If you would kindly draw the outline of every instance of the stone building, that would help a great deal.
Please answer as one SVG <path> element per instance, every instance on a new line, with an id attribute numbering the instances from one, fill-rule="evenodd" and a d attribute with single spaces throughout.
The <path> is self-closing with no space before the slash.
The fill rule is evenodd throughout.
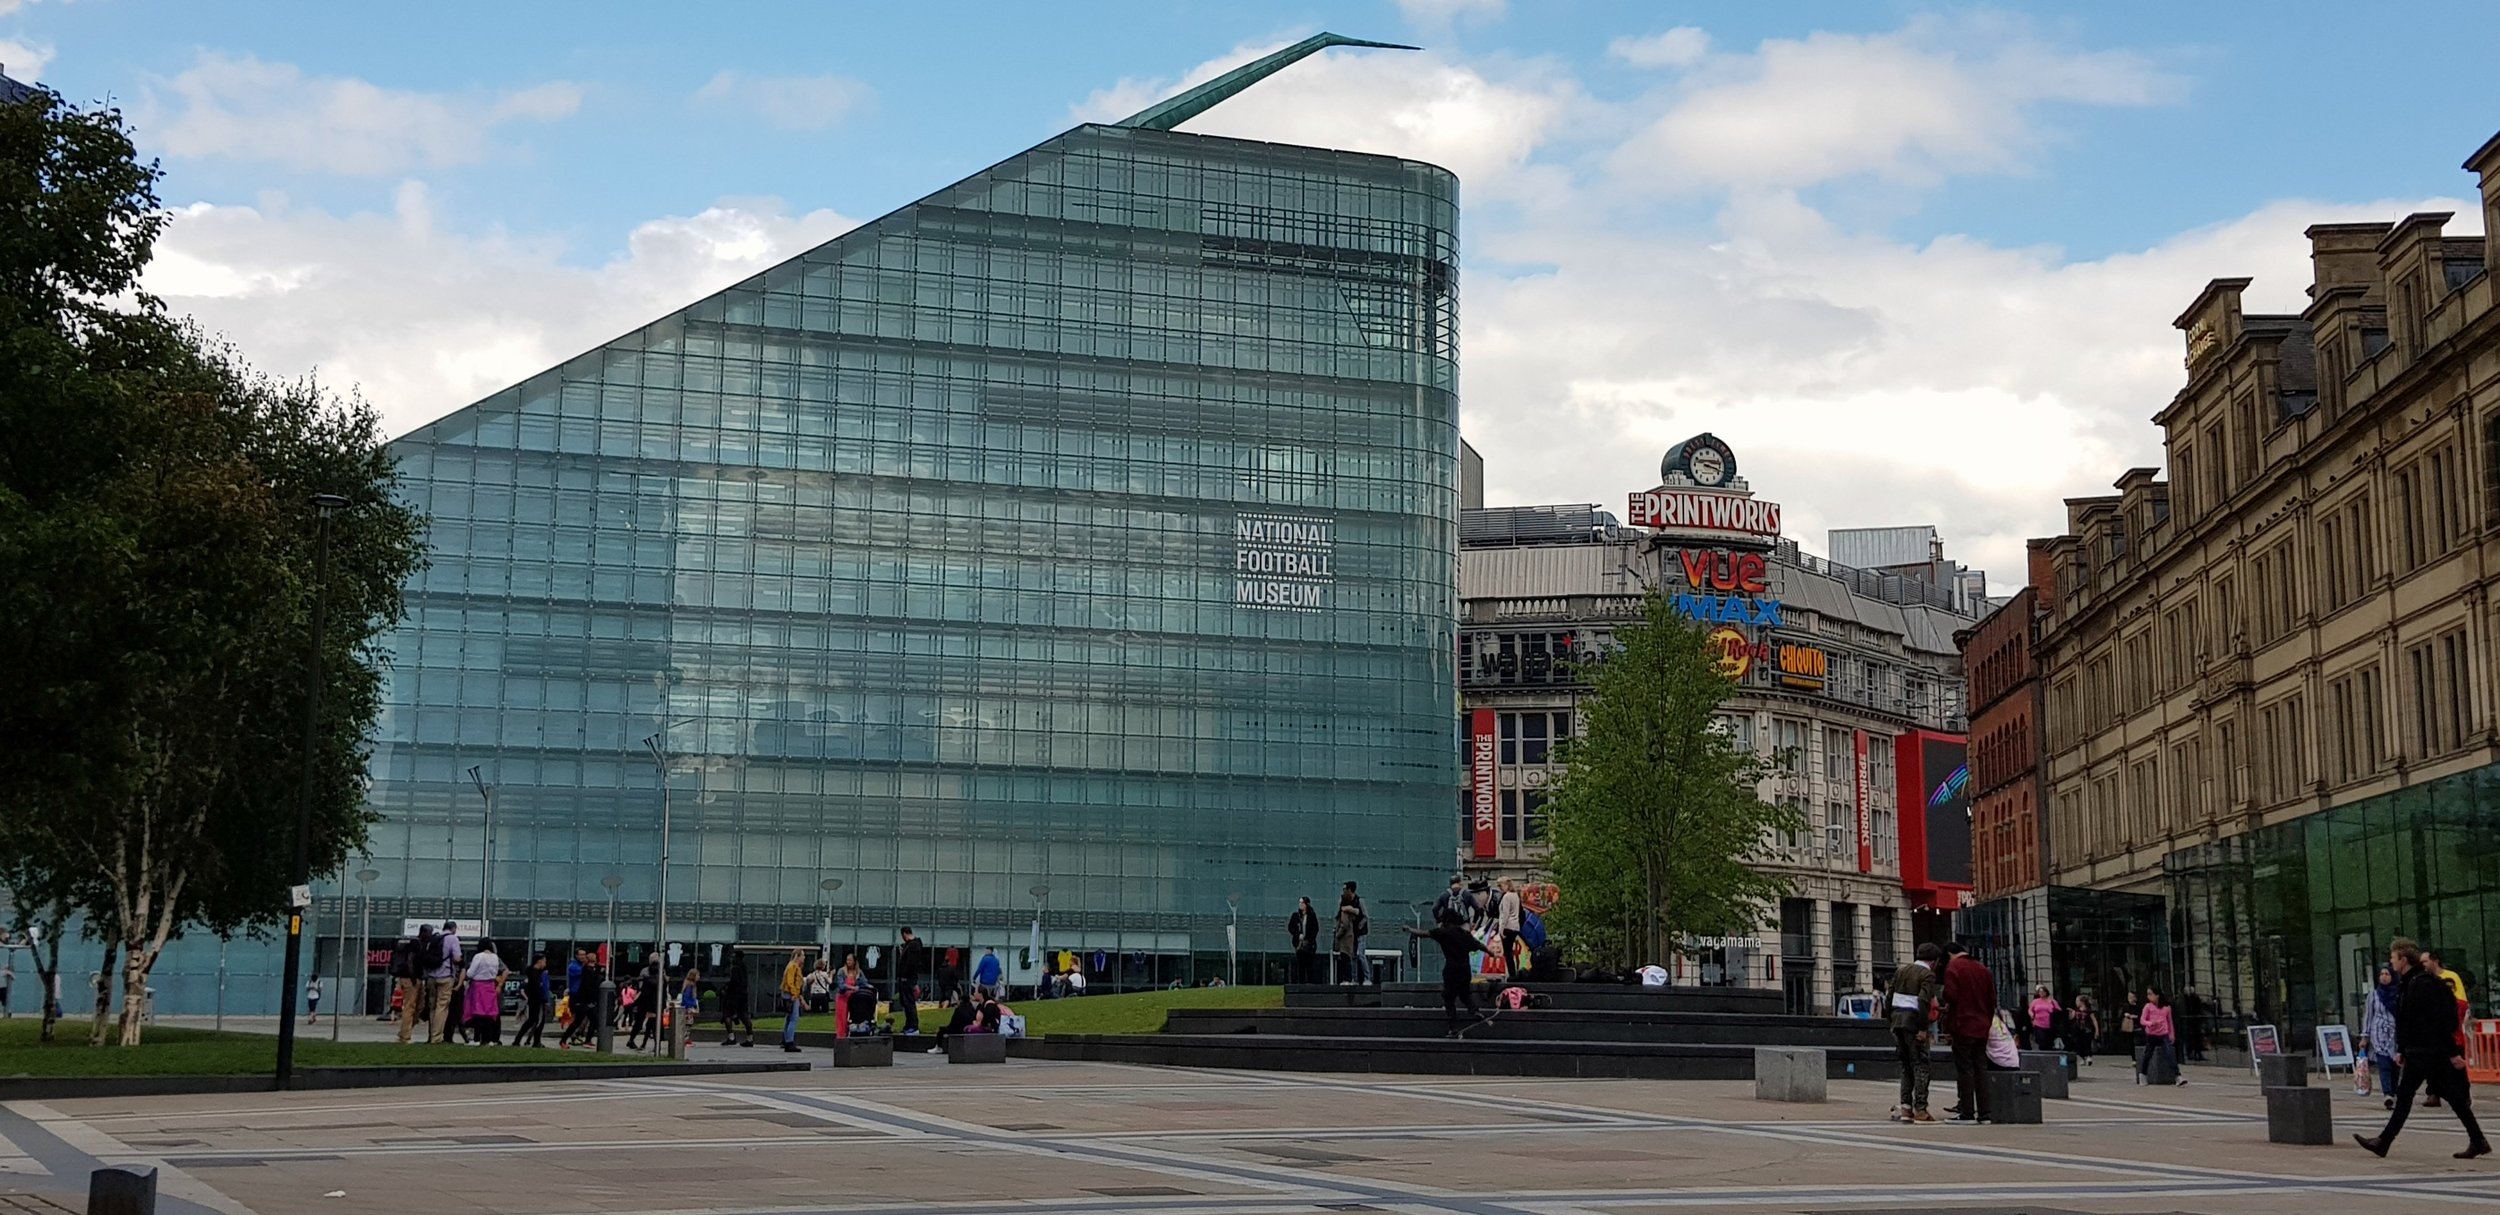
<path id="1" fill-rule="evenodd" d="M 2201 989 L 2221 1014 L 2283 1024 L 2296 1042 L 2311 1024 L 2356 1021 L 2370 963 L 2399 932 L 2441 944 L 2467 973 L 2478 1013 L 2487 1008 L 2500 945 L 2500 738 L 2493 587 L 2500 579 L 2500 312 L 2494 300 L 2500 248 L 2480 237 L 2447 235 L 2448 213 L 2310 227 L 2314 280 L 2299 314 L 2252 314 L 2241 307 L 2246 278 L 2215 279 L 2174 322 L 2185 338 L 2186 383 L 2161 413 L 2170 476 L 2130 469 L 2107 496 L 2069 500 L 2067 533 L 2045 543 L 2053 586 L 2037 645 L 2046 702 L 2045 769 L 2051 883 L 2166 901 L 2166 912 L 2125 978 Z M 2484 231 L 2500 222 L 2500 136 L 2465 162 L 2479 177 Z"/>
<path id="2" fill-rule="evenodd" d="M 1743 519 L 1742 511 L 1705 518 L 1672 501 L 1652 526 L 1630 526 L 1592 504 L 1463 511 L 1460 554 L 1462 723 L 1475 764 L 1459 819 L 1458 864 L 1473 876 L 1536 878 L 1545 853 L 1543 804 L 1562 767 L 1555 744 L 1578 729 L 1577 707 L 1588 691 L 1571 660 L 1603 649 L 1651 586 L 1666 592 L 1733 642 L 1740 691 L 1725 707 L 1724 725 L 1749 746 L 1784 763 L 1762 786 L 1762 797 L 1799 809 L 1808 828 L 1778 842 L 1761 861 L 1796 884 L 1754 937 L 1692 943 L 1680 981 L 1783 987 L 1794 1010 L 1830 1011 L 1837 996 L 1869 990 L 1919 940 L 1939 936 L 1968 882 L 1968 821 L 1961 791 L 1962 685 L 1952 630 L 1972 622 L 1948 588 L 1825 562 L 1777 535 L 1777 506 L 1753 498 L 1721 444 L 1698 479 L 1677 466 L 1691 442 L 1670 453 L 1661 490 L 1634 496 L 1637 519 L 1656 493 L 1717 493 L 1751 503 L 1751 536 L 1705 525 Z M 1930 815 L 1929 795 L 1950 788 Z"/>

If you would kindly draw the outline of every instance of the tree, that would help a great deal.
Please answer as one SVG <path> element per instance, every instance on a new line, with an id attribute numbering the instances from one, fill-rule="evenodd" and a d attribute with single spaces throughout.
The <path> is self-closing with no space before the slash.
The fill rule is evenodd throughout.
<path id="1" fill-rule="evenodd" d="M 364 739 L 380 707 L 382 632 L 401 618 L 400 586 L 421 565 L 421 519 L 401 502 L 373 409 L 310 384 L 272 382 L 136 289 L 160 224 L 153 165 L 139 166 L 116 112 L 80 112 L 41 92 L 0 109 L 0 213 L 29 216 L 0 245 L 0 539 L 0 651 L 16 656 L 0 709 L 0 848 L 13 889 L 62 899 L 82 912 L 121 980 L 120 1041 L 137 1043 L 147 976 L 167 940 L 194 926 L 225 935 L 262 932 L 284 919 L 302 774 L 313 771 L 309 857 L 319 873 L 362 844 L 372 816 L 363 803 Z M 351 504 L 330 520 L 331 576 L 315 587 L 316 493 L 342 495 Z M 320 728 L 308 755 L 302 725 L 315 644 L 325 655 Z M 329 604 L 323 637 L 309 634 L 315 593 Z"/>
<path id="2" fill-rule="evenodd" d="M 1796 813 L 1761 800 L 1756 789 L 1768 766 L 1717 725 L 1716 711 L 1734 690 L 1703 627 L 1677 614 L 1663 595 L 1653 592 L 1642 600 L 1639 620 L 1617 631 L 1618 648 L 1585 664 L 1593 692 L 1584 705 L 1586 731 L 1564 747 L 1565 770 L 1548 806 L 1553 875 L 1563 894 L 1553 915 L 1556 929 L 1589 956 L 1626 965 L 1660 962 L 1674 954 L 1685 934 L 1741 934 L 1760 922 L 1764 905 L 1787 891 L 1787 882 L 1752 865 L 1775 833 L 1802 827 Z"/>

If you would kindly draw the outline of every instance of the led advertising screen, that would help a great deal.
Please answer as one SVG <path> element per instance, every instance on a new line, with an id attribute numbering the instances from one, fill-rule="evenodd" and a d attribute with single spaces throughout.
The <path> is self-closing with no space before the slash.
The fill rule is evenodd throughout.
<path id="1" fill-rule="evenodd" d="M 1931 884 L 1967 886 L 1971 881 L 1972 840 L 1970 787 L 1965 740 L 1961 736 L 1924 735 L 1919 738 L 1923 800 L 1920 810 L 1925 826 L 1926 875 Z"/>

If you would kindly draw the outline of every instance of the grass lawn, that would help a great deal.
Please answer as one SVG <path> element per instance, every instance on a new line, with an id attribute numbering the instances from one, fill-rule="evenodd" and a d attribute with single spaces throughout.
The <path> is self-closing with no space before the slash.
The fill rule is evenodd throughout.
<path id="1" fill-rule="evenodd" d="M 1049 1000 L 1026 999 L 1011 1001 L 1009 1006 L 1026 1017 L 1028 1034 L 1035 1036 L 1058 1034 L 1139 1034 L 1159 1032 L 1164 1026 L 1166 1010 L 1177 1008 L 1281 1008 L 1284 990 L 1276 985 L 1163 990 Z M 803 1016 L 802 1029 L 827 1032 L 834 1030 L 830 1014 Z M 923 1031 L 933 1033 L 943 1026 L 943 1016 L 932 1007 L 922 1010 Z M 768 1028 L 763 1017 L 758 1018 L 759 1039 Z M 898 1023 L 890 1014 L 884 1018 L 890 1027 Z"/>
<path id="2" fill-rule="evenodd" d="M 150 1026 L 138 1048 L 87 1045 L 88 1019 L 65 1020 L 57 1026 L 55 1043 L 40 1043 L 40 1018 L 22 1015 L 0 1022 L 0 1077 L 23 1076 L 233 1075 L 274 1073 L 277 1040 L 271 1035 Z M 634 1062 L 646 1057 L 548 1049 L 483 1048 L 379 1042 L 330 1042 L 324 1025 L 298 1035 L 295 1061 L 299 1067 L 398 1065 L 465 1065 L 562 1062 L 569 1063 Z"/>

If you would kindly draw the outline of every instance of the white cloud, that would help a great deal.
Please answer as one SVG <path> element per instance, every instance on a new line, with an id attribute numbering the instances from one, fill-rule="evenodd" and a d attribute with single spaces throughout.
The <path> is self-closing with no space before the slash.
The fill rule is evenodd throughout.
<path id="1" fill-rule="evenodd" d="M 868 85 L 850 78 L 836 75 L 759 77 L 724 69 L 694 94 L 701 103 L 729 106 L 749 112 L 784 130 L 818 130 L 829 128 L 864 106 L 874 95 Z"/>
<path id="2" fill-rule="evenodd" d="M 1628 36 L 1615 39 L 1609 44 L 1608 55 L 1639 67 L 1652 68 L 1683 68 L 1699 62 L 1709 50 L 1710 38 L 1706 31 L 1693 26 L 1679 26 L 1654 35 L 1636 37 Z"/>
<path id="3" fill-rule="evenodd" d="M 1770 39 L 1750 53 L 1700 59 L 1686 89 L 1665 112 L 1616 152 L 1612 166 L 1626 178 L 1653 186 L 1803 186 L 1866 173 L 1921 181 L 1959 172 L 2001 172 L 2019 169 L 2041 141 L 2034 113 L 2042 104 L 2150 105 L 2176 96 L 2180 84 L 2133 53 L 2064 51 L 1991 29 L 1974 32 L 1923 20 L 1893 33 L 1864 35 L 1818 32 L 1799 39 Z"/>
<path id="4" fill-rule="evenodd" d="M 10 78 L 29 83 L 37 82 L 54 57 L 56 51 L 51 45 L 0 37 L 0 67 L 5 69 Z"/>
<path id="5" fill-rule="evenodd" d="M 1409 24 L 1425 29 L 1446 29 L 1458 21 L 1487 22 L 1500 19 L 1506 14 L 1507 0 L 1396 0 L 1396 4 Z"/>
<path id="6" fill-rule="evenodd" d="M 203 51 L 190 69 L 146 89 L 133 115 L 143 141 L 176 157 L 218 157 L 274 163 L 300 170 L 357 175 L 378 175 L 477 162 L 487 157 L 496 128 L 509 123 L 551 122 L 571 116 L 581 107 L 582 89 L 561 81 L 498 94 L 429 93 L 381 87 L 356 78 L 308 76 L 295 65 Z"/>
<path id="7" fill-rule="evenodd" d="M 1313 56 L 1184 125 L 1187 131 L 1392 154 L 1437 164 L 1456 172 L 1470 188 L 1516 172 L 1579 97 L 1575 84 L 1533 64 L 1496 77 L 1433 52 L 1340 49 Z M 1071 111 L 1077 121 L 1115 121 L 1287 44 L 1242 45 L 1175 80 L 1127 80 L 1089 96 Z"/>
<path id="8" fill-rule="evenodd" d="M 632 230 L 620 255 L 593 266 L 573 264 L 560 243 L 505 234 L 444 231 L 437 225 L 423 184 L 402 182 L 389 212 L 337 215 L 275 201 L 258 206 L 193 205 L 177 209 L 144 281 L 173 308 L 233 337 L 246 357 L 263 370 L 286 375 L 317 371 L 333 387 L 355 386 L 382 411 L 389 434 L 403 432 L 685 305 L 849 229 L 856 221 L 825 210 L 793 215 L 776 201 L 725 201 L 696 215 L 655 219 Z"/>

